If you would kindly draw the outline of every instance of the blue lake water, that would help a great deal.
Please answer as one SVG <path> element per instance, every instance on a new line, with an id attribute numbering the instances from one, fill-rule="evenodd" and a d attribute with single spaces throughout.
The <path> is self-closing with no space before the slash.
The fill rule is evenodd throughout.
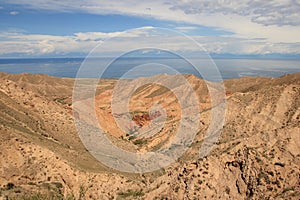
<path id="1" fill-rule="evenodd" d="M 176 73 L 187 74 L 194 74 L 201 77 L 201 73 L 208 74 L 207 79 L 216 80 L 220 78 L 215 76 L 214 67 L 211 60 L 197 59 L 192 59 L 192 63 L 198 66 L 195 68 L 188 62 L 184 60 L 176 58 L 123 58 L 115 61 L 108 66 L 102 75 L 102 77 L 109 78 L 121 78 L 119 77 L 131 78 L 145 76 L 150 76 L 161 73 L 165 73 L 172 74 Z M 280 59 L 276 60 L 262 59 L 215 59 L 213 60 L 223 79 L 239 78 L 245 76 L 254 76 L 277 77 L 287 74 L 300 72 L 300 59 Z M 0 59 L 0 71 L 4 72 L 17 74 L 22 73 L 45 74 L 60 77 L 75 77 L 84 59 L 82 58 L 43 58 L 41 59 Z M 98 58 L 88 62 L 89 67 L 86 72 L 86 77 L 99 77 L 99 69 L 104 69 L 109 59 L 107 58 Z"/>

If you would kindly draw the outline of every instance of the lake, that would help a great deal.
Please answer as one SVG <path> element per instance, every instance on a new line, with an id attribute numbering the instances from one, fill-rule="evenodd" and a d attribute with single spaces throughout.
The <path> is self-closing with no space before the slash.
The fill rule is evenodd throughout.
<path id="1" fill-rule="evenodd" d="M 112 62 L 102 75 L 105 78 L 132 78 L 144 76 L 150 76 L 161 73 L 176 74 L 193 74 L 201 77 L 201 73 L 206 72 L 204 73 L 209 74 L 206 79 L 217 80 L 213 71 L 213 66 L 211 60 L 197 59 L 191 59 L 193 63 L 198 66 L 198 71 L 188 62 L 184 60 L 176 58 L 122 58 Z M 245 76 L 254 76 L 277 77 L 287 74 L 300 72 L 300 60 L 294 59 L 227 59 L 213 59 L 223 79 L 228 79 L 237 78 Z M 74 78 L 84 59 L 82 58 L 41 58 L 37 59 L 33 58 L 31 59 L 0 59 L 0 71 L 15 74 L 23 73 L 44 74 L 59 77 L 69 77 Z M 95 59 L 89 60 L 90 70 L 87 74 L 87 77 L 99 77 L 98 69 L 104 69 L 104 65 L 110 58 L 99 58 Z"/>

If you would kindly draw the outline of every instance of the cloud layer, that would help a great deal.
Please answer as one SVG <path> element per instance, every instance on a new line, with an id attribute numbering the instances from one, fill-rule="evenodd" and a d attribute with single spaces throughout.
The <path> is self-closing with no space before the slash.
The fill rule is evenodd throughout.
<path id="1" fill-rule="evenodd" d="M 177 10 L 181 10 L 185 13 L 189 15 L 202 14 L 212 14 L 221 13 L 225 15 L 229 15 L 234 14 L 242 16 L 249 16 L 252 22 L 264 25 L 276 25 L 280 26 L 287 25 L 297 26 L 300 25 L 300 2 L 296 0 L 277 0 L 273 1 L 267 0 L 234 0 L 236 1 L 228 0 L 217 0 L 205 1 L 194 0 L 190 1 L 175 1 L 170 9 Z"/>
<path id="2" fill-rule="evenodd" d="M 57 55 L 67 55 L 71 53 L 81 53 L 86 55 L 98 45 L 105 43 L 109 43 L 109 45 L 104 48 L 99 47 L 99 49 L 103 55 L 110 55 L 114 52 L 122 51 L 123 48 L 129 46 L 134 50 L 140 48 L 140 46 L 147 46 L 151 48 L 162 41 L 164 41 L 165 49 L 172 51 L 183 51 L 188 52 L 199 51 L 200 48 L 193 47 L 186 42 L 186 38 L 184 36 L 172 35 L 153 35 L 152 31 L 150 35 L 150 30 L 156 30 L 149 27 L 145 28 L 123 33 L 117 32 L 106 33 L 100 32 L 90 32 L 84 33 L 80 32 L 70 36 L 61 36 L 45 35 L 18 33 L 4 32 L 0 33 L 0 42 L 1 46 L 0 51 L 0 55 L 4 56 L 8 56 L 16 53 L 22 56 Z M 300 43 L 270 43 L 263 39 L 249 39 L 223 36 L 193 36 L 192 38 L 200 44 L 204 50 L 210 53 L 223 54 L 229 53 L 232 54 L 269 54 L 273 53 L 284 54 L 300 54 Z"/>
<path id="3" fill-rule="evenodd" d="M 216 36 L 194 36 L 194 39 L 200 42 L 211 53 L 265 54 L 269 53 L 300 54 L 300 0 L 238 0 L 234 1 L 228 0 L 158 0 L 146 1 L 134 0 L 112 1 L 111 2 L 94 0 L 83 1 L 79 0 L 65 0 L 61 1 L 43 0 L 11 0 L 9 4 L 16 4 L 33 9 L 39 10 L 51 10 L 57 12 L 80 12 L 96 14 L 113 14 L 130 15 L 169 21 L 176 23 L 186 24 L 186 26 L 179 26 L 175 29 L 187 33 L 195 30 L 197 25 L 212 27 L 216 29 L 230 32 L 234 34 L 215 37 Z M 69 36 L 36 35 L 20 33 L 13 33 L 0 32 L 1 42 L 0 40 L 1 47 L 0 54 L 16 53 L 16 51 L 22 54 L 60 54 L 72 52 L 82 52 L 86 53 L 105 39 L 113 37 L 119 34 L 118 32 L 105 33 L 101 32 L 75 33 Z M 173 38 L 166 38 L 170 40 L 170 47 L 174 49 L 181 48 L 187 48 Z M 139 35 L 125 35 L 124 37 L 132 38 L 137 37 L 136 40 L 139 40 Z"/>

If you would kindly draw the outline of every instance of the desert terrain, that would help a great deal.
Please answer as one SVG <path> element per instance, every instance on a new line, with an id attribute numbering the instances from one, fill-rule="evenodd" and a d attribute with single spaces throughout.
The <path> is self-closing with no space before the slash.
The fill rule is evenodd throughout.
<path id="1" fill-rule="evenodd" d="M 97 161 L 88 151 L 79 138 L 74 121 L 72 106 L 72 96 L 74 79 L 53 77 L 37 74 L 14 74 L 0 73 L 0 199 L 198 199 L 300 199 L 300 73 L 287 75 L 278 78 L 246 77 L 224 81 L 226 93 L 226 116 L 224 125 L 216 145 L 208 155 L 199 160 L 199 152 L 205 133 L 209 126 L 211 109 L 210 96 L 204 80 L 192 75 L 184 75 L 193 88 L 198 100 L 200 116 L 199 130 L 188 150 L 174 163 L 163 169 L 146 173 L 127 173 L 112 169 Z M 147 84 L 137 89 L 130 99 L 128 113 L 118 113 L 113 111 L 110 104 L 114 87 L 118 79 L 103 79 L 98 84 L 95 99 L 95 108 L 99 123 L 112 142 L 118 146 L 131 152 L 139 152 L 154 151 L 169 143 L 177 129 L 182 113 L 176 97 L 168 88 L 155 84 Z M 166 122 L 157 134 L 141 138 L 137 133 L 150 127 L 152 120 L 164 118 Z M 165 113 L 148 111 L 154 105 L 159 105 L 165 108 Z M 163 79 L 176 82 L 177 76 L 163 75 Z M 122 119 L 120 123 L 127 132 L 122 131 L 116 123 L 115 118 Z M 128 124 L 126 119 L 132 119 L 135 124 Z M 138 81 L 142 82 L 151 78 L 144 78 Z"/>

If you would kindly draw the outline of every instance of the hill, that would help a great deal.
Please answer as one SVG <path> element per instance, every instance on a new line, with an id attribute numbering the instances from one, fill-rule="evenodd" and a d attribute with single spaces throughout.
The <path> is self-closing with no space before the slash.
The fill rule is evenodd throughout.
<path id="1" fill-rule="evenodd" d="M 103 165 L 90 155 L 77 134 L 72 113 L 72 95 L 74 79 L 58 78 L 43 75 L 21 74 L 17 75 L 0 73 L 0 199 L 11 198 L 23 199 L 26 197 L 42 199 L 56 199 L 69 197 L 69 199 L 261 199 L 299 199 L 300 193 L 300 88 L 300 73 L 288 75 L 278 78 L 246 77 L 224 81 L 226 92 L 226 119 L 218 142 L 209 155 L 201 159 L 198 158 L 199 149 L 203 142 L 204 134 L 210 123 L 211 105 L 209 93 L 204 81 L 192 75 L 184 75 L 198 96 L 201 126 L 189 149 L 177 162 L 162 170 L 141 174 L 133 174 L 116 171 Z M 147 84 L 137 88 L 129 101 L 129 113 L 114 113 L 110 105 L 114 88 L 118 80 L 114 79 L 103 79 L 98 84 L 95 99 L 96 112 L 99 122 L 112 142 L 118 146 L 132 152 L 141 152 L 155 150 L 167 144 L 173 136 L 171 132 L 178 128 L 178 121 L 181 116 L 181 109 L 175 95 L 167 88 L 157 84 Z M 128 132 L 134 127 L 128 126 L 126 119 L 133 119 L 136 126 L 134 131 L 139 131 L 147 128 L 153 119 L 161 117 L 164 113 L 149 114 L 149 110 L 155 103 L 164 107 L 166 123 L 160 133 L 150 137 L 131 137 L 119 129 L 113 117 L 125 116 L 125 120 L 121 121 Z M 175 76 L 161 75 L 163 79 L 175 83 L 179 78 Z M 152 77 L 134 80 L 141 83 L 149 81 Z M 133 80 L 124 80 L 126 84 Z"/>

